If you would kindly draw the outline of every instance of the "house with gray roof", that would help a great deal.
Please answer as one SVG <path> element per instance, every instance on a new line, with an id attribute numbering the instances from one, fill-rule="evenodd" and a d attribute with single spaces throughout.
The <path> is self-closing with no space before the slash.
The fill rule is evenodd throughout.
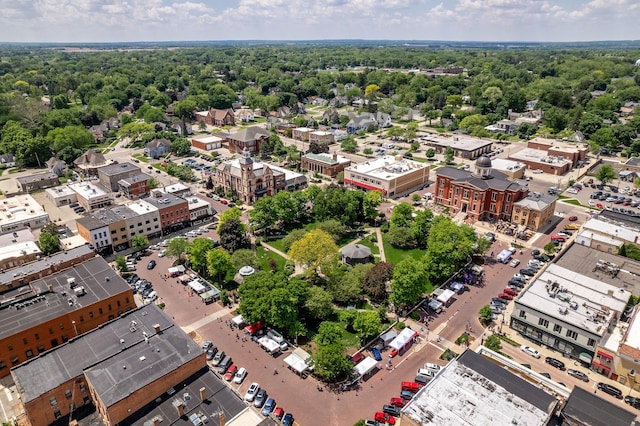
<path id="1" fill-rule="evenodd" d="M 224 137 L 230 151 L 237 153 L 242 153 L 246 149 L 252 154 L 257 154 L 260 148 L 260 144 L 264 141 L 268 140 L 271 134 L 265 129 L 259 126 L 251 126 L 232 134 L 219 134 L 218 136 Z"/>
<path id="2" fill-rule="evenodd" d="M 167 153 L 171 152 L 171 143 L 169 140 L 162 138 L 156 138 L 149 142 L 145 146 L 145 152 L 149 158 L 156 159 L 163 157 Z"/>

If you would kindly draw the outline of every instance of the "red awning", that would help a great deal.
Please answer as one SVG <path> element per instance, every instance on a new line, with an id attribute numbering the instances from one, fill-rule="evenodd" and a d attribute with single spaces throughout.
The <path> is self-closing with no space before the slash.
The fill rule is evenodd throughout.
<path id="1" fill-rule="evenodd" d="M 593 363 L 592 361 L 592 365 L 596 367 L 600 368 L 606 371 L 606 372 L 610 372 L 611 370 L 611 368 L 604 365 L 598 363 L 594 361 Z"/>
<path id="2" fill-rule="evenodd" d="M 386 190 L 383 189 L 375 186 L 366 184 L 361 182 L 357 182 L 350 179 L 345 179 L 344 182 L 345 184 L 349 184 L 365 189 L 370 190 L 374 190 L 382 192 L 384 194 L 386 194 Z"/>
<path id="3" fill-rule="evenodd" d="M 598 351 L 597 354 L 598 357 L 607 358 L 605 359 L 613 360 L 614 357 L 613 356 L 603 352 Z"/>

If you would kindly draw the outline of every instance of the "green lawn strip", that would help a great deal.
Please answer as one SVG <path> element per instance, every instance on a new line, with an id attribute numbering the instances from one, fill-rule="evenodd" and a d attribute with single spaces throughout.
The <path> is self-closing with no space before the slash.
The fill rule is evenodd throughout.
<path id="1" fill-rule="evenodd" d="M 287 260 L 281 256 L 273 251 L 269 250 L 262 246 L 258 246 L 256 252 L 258 258 L 258 262 L 262 270 L 267 271 L 271 271 L 270 261 L 273 260 L 276 262 L 278 271 L 284 270 L 284 266 Z"/>
<path id="2" fill-rule="evenodd" d="M 149 158 L 144 155 L 145 154 L 137 153 L 138 154 L 134 154 L 131 156 L 141 161 L 142 162 L 147 163 L 149 162 Z"/>
<path id="3" fill-rule="evenodd" d="M 388 241 L 385 234 L 383 237 L 383 246 L 385 254 L 386 261 L 393 264 L 397 264 L 398 263 L 405 258 L 409 256 L 419 261 L 424 255 L 424 250 L 418 249 L 412 249 L 406 250 L 394 248 Z"/>

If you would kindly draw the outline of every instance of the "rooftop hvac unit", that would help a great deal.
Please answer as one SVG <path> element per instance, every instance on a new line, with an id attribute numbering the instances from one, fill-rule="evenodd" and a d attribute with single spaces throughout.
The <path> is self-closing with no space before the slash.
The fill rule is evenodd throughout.
<path id="1" fill-rule="evenodd" d="M 85 288 L 82 286 L 78 287 L 77 286 L 74 290 L 75 295 L 78 296 L 82 296 L 86 294 Z"/>
<path id="2" fill-rule="evenodd" d="M 67 278 L 67 283 L 71 289 L 75 288 L 76 286 L 75 278 L 73 277 L 69 277 L 71 278 Z"/>
<path id="3" fill-rule="evenodd" d="M 568 309 L 565 307 L 560 307 L 559 309 L 559 313 L 563 315 L 566 315 L 568 313 Z"/>

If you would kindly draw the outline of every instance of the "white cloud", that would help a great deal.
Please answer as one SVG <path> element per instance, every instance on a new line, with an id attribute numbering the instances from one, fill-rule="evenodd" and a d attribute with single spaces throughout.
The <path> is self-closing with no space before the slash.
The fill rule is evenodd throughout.
<path id="1" fill-rule="evenodd" d="M 375 39 L 476 40 L 529 40 L 558 41 L 637 38 L 636 22 L 640 19 L 640 3 L 636 0 L 0 0 L 0 41 L 126 41 L 151 40 L 307 39 L 356 38 Z"/>

